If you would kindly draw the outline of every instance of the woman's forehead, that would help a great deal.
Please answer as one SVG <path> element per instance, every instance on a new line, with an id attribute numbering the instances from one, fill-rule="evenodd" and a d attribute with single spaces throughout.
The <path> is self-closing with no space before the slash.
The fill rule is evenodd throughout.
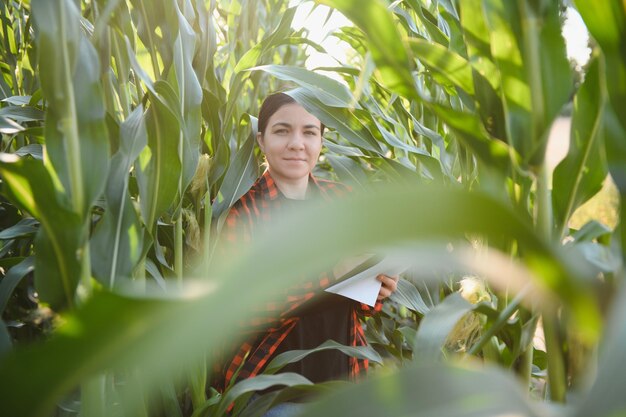
<path id="1" fill-rule="evenodd" d="M 315 116 L 310 113 L 299 104 L 295 103 L 290 103 L 280 107 L 269 119 L 269 125 L 281 124 L 296 125 L 312 125 L 319 127 L 321 124 L 320 120 Z"/>

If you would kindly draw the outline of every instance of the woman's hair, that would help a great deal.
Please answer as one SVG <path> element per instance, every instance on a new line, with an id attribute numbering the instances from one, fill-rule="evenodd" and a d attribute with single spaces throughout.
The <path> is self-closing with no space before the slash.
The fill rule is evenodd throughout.
<path id="1" fill-rule="evenodd" d="M 297 101 L 287 94 L 279 92 L 267 96 L 263 102 L 259 113 L 258 122 L 258 132 L 264 134 L 271 116 L 279 110 L 282 106 L 295 103 L 298 104 Z M 323 134 L 325 128 L 324 124 L 320 122 L 321 134 Z"/>

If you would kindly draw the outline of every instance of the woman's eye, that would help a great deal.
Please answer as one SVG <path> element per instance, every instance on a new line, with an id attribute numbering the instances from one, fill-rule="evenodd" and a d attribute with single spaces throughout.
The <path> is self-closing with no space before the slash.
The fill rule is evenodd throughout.
<path id="1" fill-rule="evenodd" d="M 285 129 L 280 129 L 273 132 L 276 134 L 283 135 L 281 134 L 286 134 L 287 132 L 287 130 Z"/>
<path id="2" fill-rule="evenodd" d="M 316 132 L 314 131 L 307 131 L 306 130 L 305 135 L 314 136 L 316 135 Z"/>

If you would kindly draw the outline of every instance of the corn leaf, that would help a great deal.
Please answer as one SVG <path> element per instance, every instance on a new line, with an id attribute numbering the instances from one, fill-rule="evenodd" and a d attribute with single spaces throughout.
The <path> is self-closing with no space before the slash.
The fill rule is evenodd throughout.
<path id="1" fill-rule="evenodd" d="M 320 401 L 310 406 L 300 416 L 305 417 L 328 415 L 365 415 L 414 416 L 485 417 L 509 415 L 536 417 L 549 415 L 547 410 L 539 404 L 529 400 L 527 394 L 523 392 L 513 377 L 493 368 L 478 370 L 468 366 L 433 365 L 411 366 L 390 375 L 383 375 L 369 379 L 360 384 L 337 390 Z"/>
<path id="2" fill-rule="evenodd" d="M 254 183 L 258 175 L 258 168 L 254 154 L 254 148 L 256 141 L 255 135 L 251 135 L 244 144 L 237 152 L 225 175 L 224 179 L 220 188 L 218 199 L 214 202 L 212 210 L 214 218 L 218 218 L 238 200 L 242 196 L 247 192 Z"/>
<path id="3" fill-rule="evenodd" d="M 523 162 L 533 165 L 539 165 L 544 159 L 549 127 L 569 98 L 572 88 L 571 70 L 565 54 L 565 44 L 561 34 L 561 27 L 558 12 L 558 2 L 529 3 L 525 2 L 511 2 L 504 0 L 484 0 L 483 5 L 490 34 L 491 51 L 500 72 L 506 111 L 507 128 L 509 143 L 519 152 Z"/>
<path id="4" fill-rule="evenodd" d="M 40 345 L 10 353 L 0 364 L 0 397 L 5 411 L 12 415 L 37 415 L 47 412 L 59 398 L 81 380 L 102 370 L 130 366 L 149 369 L 148 385 L 169 372 L 179 369 L 179 361 L 162 358 L 192 358 L 219 345 L 235 335 L 240 321 L 286 285 L 294 284 L 303 278 L 292 273 L 296 269 L 303 275 L 328 268 L 334 259 L 349 256 L 378 247 L 431 238 L 462 237 L 467 233 L 482 233 L 495 240 L 500 240 L 505 229 L 507 238 L 515 238 L 522 248 L 528 268 L 536 274 L 533 279 L 559 293 L 571 308 L 583 331 L 593 333 L 598 331 L 598 311 L 590 300 L 590 293 L 575 279 L 585 270 L 565 263 L 559 251 L 537 237 L 532 228 L 508 208 L 487 195 L 437 187 L 413 187 L 389 185 L 383 189 L 363 194 L 354 193 L 346 198 L 325 206 L 302 207 L 296 215 L 287 215 L 249 248 L 237 248 L 237 256 L 215 259 L 211 271 L 213 279 L 188 289 L 180 295 L 170 294 L 168 300 L 145 299 L 98 292 L 83 306 L 65 318 L 66 324 L 49 340 Z M 464 216 L 458 216 L 457 207 L 464 207 Z M 30 379 L 20 378 L 26 372 Z M 230 308 L 236 300 L 238 308 Z M 34 396 L 38 401 L 26 401 Z"/>
<path id="5" fill-rule="evenodd" d="M 447 297 L 428 312 L 424 316 L 418 328 L 416 336 L 413 344 L 413 360 L 425 363 L 438 360 L 442 357 L 442 350 L 449 335 L 463 316 L 474 309 L 475 305 L 471 304 L 467 301 L 458 293 L 453 293 Z"/>
<path id="6" fill-rule="evenodd" d="M 178 151 L 178 141 L 174 139 L 179 137 L 180 129 L 180 114 L 171 108 L 175 95 L 168 83 L 160 81 L 155 83 L 154 92 L 150 92 L 150 106 L 145 117 L 145 121 L 147 130 L 148 146 L 142 150 L 135 165 L 139 190 L 141 213 L 145 224 L 150 229 L 156 226 L 156 219 L 175 203 L 178 190 L 180 172 L 182 167 Z"/>
<path id="7" fill-rule="evenodd" d="M 574 110 L 568 155 L 556 168 L 553 175 L 553 190 L 552 195 L 555 223 L 561 232 L 565 230 L 570 217 L 576 209 L 600 190 L 607 173 L 607 166 L 602 137 L 603 114 L 604 100 L 602 96 L 602 91 L 599 62 L 595 59 L 590 66 L 584 83 L 574 99 Z"/>
<path id="8" fill-rule="evenodd" d="M 202 88 L 192 65 L 196 42 L 196 36 L 190 24 L 181 11 L 177 4 L 176 11 L 178 18 L 178 26 L 179 32 L 174 45 L 174 64 L 180 99 L 180 110 L 183 121 L 181 132 L 183 142 L 179 151 L 182 164 L 182 173 L 180 194 L 184 192 L 192 179 L 197 167 L 200 151 L 201 110 L 202 98 Z"/>
<path id="9" fill-rule="evenodd" d="M 415 87 L 411 70 L 412 66 L 403 40 L 390 13 L 381 1 L 375 0 L 366 1 L 356 0 L 318 0 L 318 2 L 335 8 L 341 12 L 365 33 L 370 51 L 375 62 L 383 84 L 388 88 L 406 98 L 416 98 Z"/>
<path id="10" fill-rule="evenodd" d="M 328 106 L 335 107 L 348 107 L 353 103 L 354 99 L 351 93 L 345 85 L 335 80 L 308 70 L 299 67 L 275 65 L 266 65 L 250 68 L 249 71 L 263 71 L 282 80 L 291 81 L 295 82 L 300 86 L 305 88 L 313 94 L 323 103 Z"/>
<path id="11" fill-rule="evenodd" d="M 0 314 L 3 313 L 14 290 L 23 278 L 34 269 L 34 257 L 29 257 L 12 267 L 8 271 L 0 283 Z"/>
<path id="12" fill-rule="evenodd" d="M 82 219 L 86 218 L 95 199 L 99 197 L 104 187 L 109 161 L 109 147 L 106 126 L 104 122 L 104 108 L 101 89 L 99 81 L 100 73 L 98 56 L 93 46 L 80 32 L 80 12 L 73 1 L 64 0 L 56 4 L 45 1 L 34 1 L 32 7 L 38 34 L 38 48 L 42 89 L 49 103 L 46 112 L 46 145 L 50 161 L 72 202 L 73 210 L 79 214 Z"/>
<path id="13" fill-rule="evenodd" d="M 136 159 L 147 144 L 147 135 L 144 119 L 143 106 L 138 106 L 122 124 L 120 130 L 120 146 L 118 152 L 113 156 L 105 193 L 107 204 L 107 209 L 95 229 L 90 242 L 91 262 L 94 276 L 105 286 L 113 287 L 116 278 L 129 278 L 142 252 L 142 237 L 140 221 L 130 197 L 129 190 L 129 172 Z"/>
<path id="14" fill-rule="evenodd" d="M 63 196 L 58 196 L 51 177 L 41 161 L 0 153 L 0 168 L 8 195 L 17 206 L 28 212 L 42 224 L 35 238 L 35 249 L 37 253 L 35 260 L 35 284 L 41 298 L 55 309 L 61 309 L 74 304 L 74 297 L 80 274 L 80 260 L 78 252 L 82 242 L 82 223 L 76 213 L 69 209 L 67 203 L 63 204 L 57 200 Z"/>
<path id="15" fill-rule="evenodd" d="M 424 65 L 437 72 L 456 86 L 464 90 L 467 94 L 471 95 L 475 94 L 474 86 L 472 76 L 472 69 L 468 61 L 461 56 L 436 43 L 429 42 L 421 39 L 410 39 L 409 45 L 415 57 L 421 61 Z"/>

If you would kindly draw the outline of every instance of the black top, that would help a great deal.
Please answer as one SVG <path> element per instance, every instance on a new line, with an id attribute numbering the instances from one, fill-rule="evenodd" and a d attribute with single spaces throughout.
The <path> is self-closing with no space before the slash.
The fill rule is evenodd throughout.
<path id="1" fill-rule="evenodd" d="M 304 306 L 298 313 L 299 321 L 275 351 L 274 356 L 286 351 L 293 350 L 312 349 L 331 339 L 343 345 L 349 345 L 349 337 L 352 301 L 345 297 L 328 293 L 319 296 L 317 301 Z M 305 377 L 314 383 L 347 378 L 349 370 L 349 357 L 337 349 L 330 349 L 310 354 L 297 362 L 286 365 L 280 372 L 295 372 Z"/>

